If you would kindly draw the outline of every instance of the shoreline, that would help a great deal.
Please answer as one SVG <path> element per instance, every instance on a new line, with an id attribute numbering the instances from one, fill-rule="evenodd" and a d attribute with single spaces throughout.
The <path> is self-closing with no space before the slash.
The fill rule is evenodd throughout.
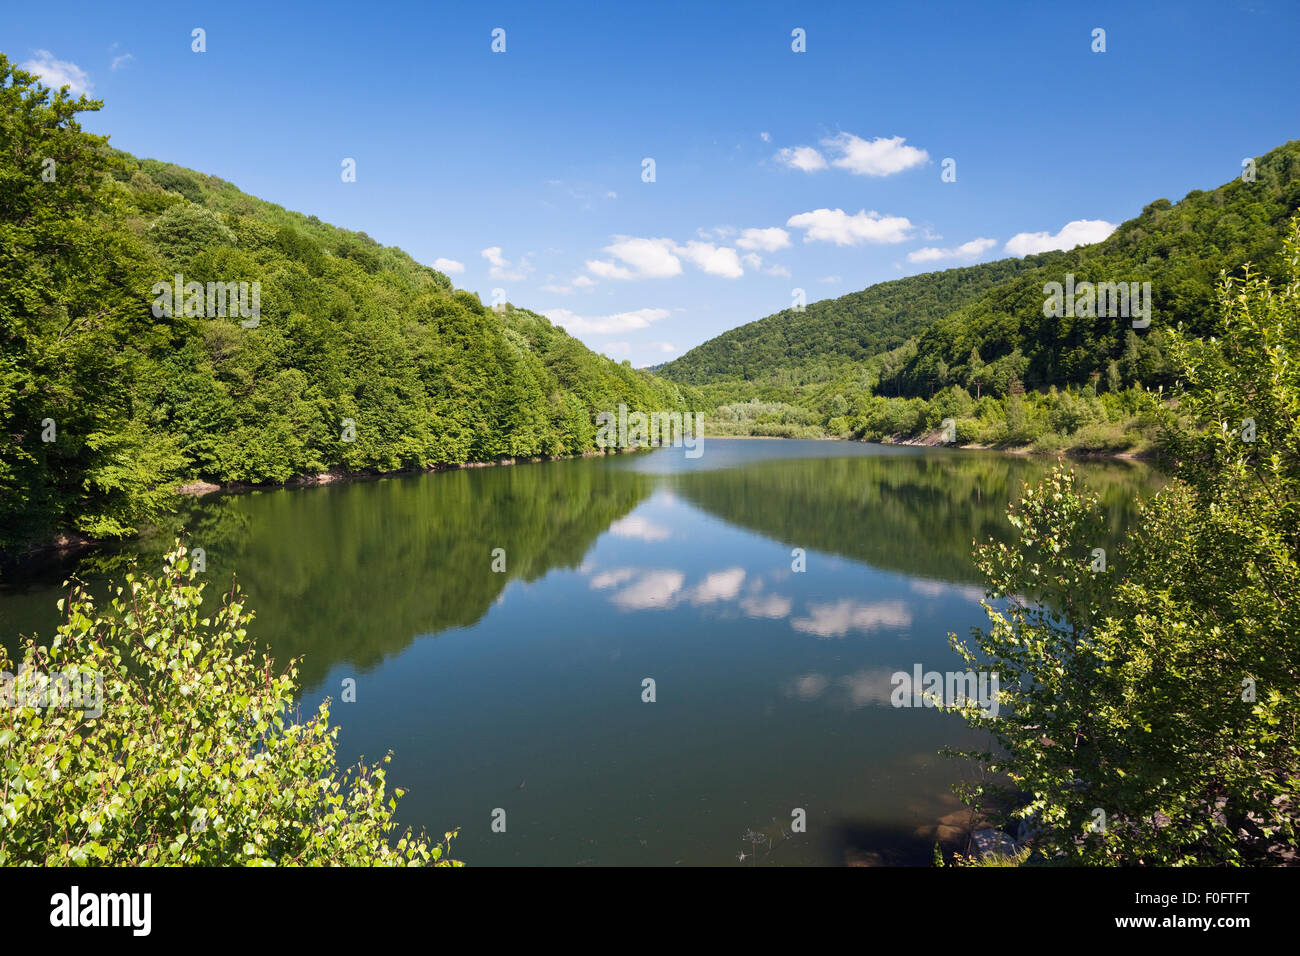
<path id="1" fill-rule="evenodd" d="M 1133 451 L 1091 451 L 1074 448 L 1066 448 L 1050 451 L 1035 451 L 1031 445 L 1001 446 L 970 443 L 966 444 L 945 443 L 939 437 L 939 431 L 924 435 L 902 438 L 895 436 L 877 441 L 847 438 L 825 435 L 814 437 L 791 438 L 786 436 L 764 435 L 715 435 L 705 436 L 712 440 L 733 439 L 738 440 L 811 441 L 842 442 L 891 446 L 950 448 L 960 450 L 987 451 L 1020 456 L 1060 456 L 1082 460 L 1097 459 L 1134 461 L 1151 464 L 1156 457 L 1155 448 Z"/>
<path id="2" fill-rule="evenodd" d="M 182 497 L 201 498 L 211 494 L 242 494 L 254 491 L 284 488 L 306 488 L 354 481 L 377 480 L 405 475 L 426 474 L 478 468 L 497 467 L 582 459 L 653 450 L 653 447 L 594 449 L 571 455 L 523 457 L 406 468 L 389 471 L 347 471 L 335 468 L 323 472 L 294 476 L 282 482 L 257 483 L 236 481 L 221 483 L 195 479 L 177 485 L 173 494 Z M 1151 464 L 1155 450 L 1115 452 L 1092 452 L 1068 449 L 1051 452 L 1038 452 L 1027 446 L 1002 447 L 974 444 L 952 445 L 942 442 L 939 431 L 927 435 L 870 441 L 825 435 L 813 438 L 795 438 L 767 435 L 725 435 L 705 436 L 713 439 L 783 441 L 845 442 L 891 446 L 951 448 L 1021 456 L 1056 456 L 1082 460 L 1099 459 L 1131 461 Z M 61 531 L 46 542 L 30 545 L 20 553 L 0 554 L 0 568 L 19 566 L 34 561 L 65 556 L 111 542 L 92 538 L 74 531 Z"/>
<path id="3" fill-rule="evenodd" d="M 447 464 L 443 463 L 422 467 L 413 467 L 384 471 L 373 470 L 349 471 L 335 468 L 323 472 L 294 476 L 284 481 L 260 483 L 235 481 L 217 484 L 203 479 L 193 479 L 177 485 L 172 492 L 177 497 L 201 498 L 211 494 L 242 494 L 255 491 L 288 488 L 306 488 L 353 481 L 378 480 L 405 475 L 415 475 L 469 469 L 591 458 L 649 450 L 645 448 L 614 448 L 602 451 L 594 449 L 571 455 L 506 458 L 488 461 Z M 21 552 L 0 554 L 0 569 L 16 567 L 36 561 L 59 558 L 102 545 L 139 536 L 139 532 L 121 539 L 94 539 L 75 531 L 65 530 L 57 533 L 46 541 L 27 545 Z"/>

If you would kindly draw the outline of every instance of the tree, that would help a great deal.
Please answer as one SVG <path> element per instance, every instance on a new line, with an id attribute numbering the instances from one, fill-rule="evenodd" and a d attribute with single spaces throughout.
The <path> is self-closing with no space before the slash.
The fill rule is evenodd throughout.
<path id="1" fill-rule="evenodd" d="M 1124 348 L 1119 362 L 1119 366 L 1126 382 L 1130 385 L 1138 385 L 1141 368 L 1141 357 L 1140 342 L 1136 333 L 1131 328 L 1126 330 Z"/>
<path id="2" fill-rule="evenodd" d="M 0 550 L 6 558 L 74 536 L 96 540 L 125 537 L 165 519 L 180 481 L 272 483 L 331 470 L 371 473 L 520 455 L 579 453 L 593 447 L 595 414 L 624 405 L 647 412 L 694 410 L 691 390 L 596 355 L 542 317 L 518 307 L 491 313 L 473 292 L 452 289 L 447 277 L 372 239 L 259 200 L 214 177 L 110 149 L 105 138 L 82 132 L 75 116 L 101 104 L 47 89 L 0 57 L 0 376 Z M 260 323 L 251 329 L 227 318 L 153 314 L 153 287 L 181 272 L 189 282 L 244 283 L 260 290 Z"/>
<path id="3" fill-rule="evenodd" d="M 980 355 L 977 347 L 972 347 L 967 363 L 966 384 L 968 388 L 973 385 L 976 390 L 976 400 L 980 398 L 980 390 L 986 374 L 985 365 Z"/>
<path id="4" fill-rule="evenodd" d="M 1169 415 L 1163 440 L 1172 481 L 1143 507 L 1129 544 L 1097 562 L 1100 510 L 1062 467 L 1024 497 L 1011 514 L 1021 540 L 1011 545 L 989 543 L 977 549 L 977 563 L 987 577 L 989 629 L 950 642 L 968 662 L 998 672 L 1003 691 L 997 718 L 963 706 L 968 721 L 992 732 L 1003 752 L 977 755 L 991 772 L 1004 772 L 1028 800 L 1017 812 L 1046 828 L 1040 843 L 1047 854 L 1078 862 L 1179 865 L 1276 863 L 1297 843 L 1300 799 L 1300 657 L 1300 465 L 1300 371 L 1292 358 L 1300 348 L 1300 220 L 1296 217 L 1285 245 L 1289 278 L 1277 289 L 1248 269 L 1240 280 L 1222 277 L 1219 292 L 1220 340 L 1171 334 L 1170 357 L 1184 386 L 1179 395 L 1181 419 Z M 963 791 L 974 804 L 988 807 L 996 786 L 976 786 Z"/>
<path id="5" fill-rule="evenodd" d="M 103 137 L 83 133 L 74 116 L 101 107 L 101 102 L 67 96 L 67 87 L 53 94 L 0 53 L 0 284 L 0 436 L 0 548 L 12 547 L 74 527 L 83 534 L 109 536 L 127 533 L 167 510 L 168 491 L 161 487 L 179 465 L 174 436 L 148 426 L 152 384 L 142 376 L 139 355 L 157 344 L 164 333 L 150 320 L 148 291 L 157 277 L 140 242 L 118 222 L 123 201 L 108 174 L 118 166 Z"/>
<path id="6" fill-rule="evenodd" d="M 86 587 L 74 584 L 65 605 L 66 618 L 47 647 L 26 640 L 16 678 L 0 644 L 6 708 L 0 709 L 0 750 L 5 774 L 0 792 L 0 865 L 457 865 L 445 857 L 455 831 L 432 845 L 424 835 L 397 831 L 392 818 L 402 791 L 389 792 L 383 763 L 340 771 L 335 760 L 338 728 L 330 727 L 328 700 L 308 722 L 293 721 L 297 662 L 278 675 L 247 638 L 251 618 L 234 587 L 210 616 L 202 613 L 202 590 L 180 544 L 156 577 L 128 573 L 106 613 L 97 611 Z"/>
<path id="7" fill-rule="evenodd" d="M 1106 369 L 1106 373 L 1107 391 L 1112 394 L 1119 392 L 1123 386 L 1122 378 L 1116 361 L 1112 359 L 1107 362 Z"/>

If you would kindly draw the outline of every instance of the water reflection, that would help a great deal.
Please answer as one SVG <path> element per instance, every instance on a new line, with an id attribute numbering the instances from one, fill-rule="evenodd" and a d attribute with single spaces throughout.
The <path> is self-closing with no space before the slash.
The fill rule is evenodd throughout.
<path id="1" fill-rule="evenodd" d="M 214 591 L 236 573 L 258 615 L 253 627 L 277 659 L 304 656 L 304 705 L 337 693 L 344 678 L 357 680 L 357 703 L 336 706 L 344 760 L 396 751 L 391 776 L 409 788 L 401 819 L 436 830 L 464 826 L 459 854 L 473 863 L 739 863 L 885 863 L 927 863 L 933 840 L 952 837 L 959 811 L 949 787 L 963 770 L 936 752 L 972 742 L 963 724 L 932 710 L 888 707 L 893 671 L 952 666 L 945 635 L 983 622 L 970 539 L 1007 535 L 1006 502 L 1047 464 L 1003 456 L 894 450 L 836 443 L 716 441 L 694 462 L 672 448 L 636 456 L 496 468 L 203 499 L 181 517 L 193 545 L 205 547 Z M 55 577 L 8 581 L 0 595 L 3 634 L 52 630 L 59 568 Z M 1079 470 L 1105 501 L 1116 537 L 1155 480 L 1142 468 L 1088 464 Z M 156 565 L 173 528 L 144 541 L 79 562 L 82 573 L 101 578 L 133 552 Z M 489 832 L 490 812 L 500 806 L 510 814 L 507 835 Z M 794 808 L 807 811 L 807 834 L 788 832 Z M 655 704 L 640 697 L 646 676 L 657 682 Z M 490 570 L 495 547 L 505 551 L 505 572 Z"/>

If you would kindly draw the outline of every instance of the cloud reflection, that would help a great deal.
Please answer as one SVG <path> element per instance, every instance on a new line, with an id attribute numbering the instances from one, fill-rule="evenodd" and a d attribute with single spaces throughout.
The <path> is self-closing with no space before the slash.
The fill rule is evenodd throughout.
<path id="1" fill-rule="evenodd" d="M 795 629 L 822 637 L 844 637 L 851 629 L 867 633 L 884 628 L 903 628 L 912 625 L 912 615 L 905 603 L 897 600 L 865 603 L 846 598 L 833 603 L 809 603 L 808 608 L 809 617 L 792 619 L 791 624 Z"/>

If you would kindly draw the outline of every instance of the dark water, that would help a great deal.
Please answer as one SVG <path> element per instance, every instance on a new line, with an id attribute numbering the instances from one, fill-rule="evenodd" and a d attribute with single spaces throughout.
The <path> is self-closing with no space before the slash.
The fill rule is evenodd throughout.
<path id="1" fill-rule="evenodd" d="M 950 785 L 973 770 L 936 752 L 979 742 L 954 715 L 889 706 L 890 674 L 899 670 L 964 670 L 945 639 L 983 622 L 981 583 L 969 559 L 972 538 L 1007 537 L 1006 503 L 1048 463 L 1002 455 L 822 442 L 708 439 L 694 461 L 675 448 L 625 456 L 470 470 L 202 499 L 183 519 L 192 546 L 205 548 L 211 591 L 225 588 L 235 572 L 258 616 L 253 626 L 277 660 L 302 655 L 305 709 L 331 695 L 345 762 L 395 751 L 389 780 L 409 789 L 399 819 L 437 833 L 460 826 L 455 855 L 471 864 L 717 864 L 751 864 L 928 863 L 933 841 L 961 817 Z M 65 565 L 0 587 L 0 634 L 12 651 L 16 634 L 51 633 Z M 1116 539 L 1156 479 L 1139 465 L 1100 463 L 1075 466 L 1106 504 Z M 77 571 L 95 581 L 114 577 L 133 552 L 153 567 L 172 539 L 162 534 L 80 561 Z M 789 834 L 794 809 L 806 811 L 807 833 Z M 357 702 L 338 702 L 346 678 L 356 680 Z M 506 572 L 491 571 L 494 548 L 505 549 Z M 643 679 L 655 680 L 656 701 L 642 702 Z M 505 810 L 506 833 L 491 832 L 496 809 Z M 792 570 L 795 548 L 804 549 L 806 571 Z"/>

